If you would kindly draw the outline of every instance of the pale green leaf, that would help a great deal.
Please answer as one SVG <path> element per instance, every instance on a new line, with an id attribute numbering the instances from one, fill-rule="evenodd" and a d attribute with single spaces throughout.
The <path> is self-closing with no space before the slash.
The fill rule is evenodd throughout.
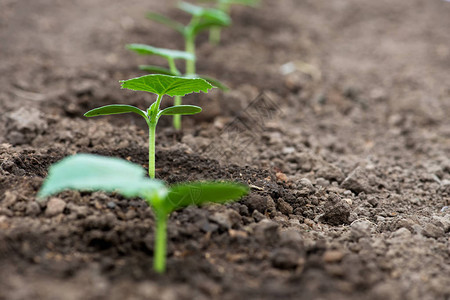
<path id="1" fill-rule="evenodd" d="M 169 107 L 160 111 L 160 115 L 190 115 L 200 113 L 202 110 L 202 108 L 197 106 L 191 105 L 179 105 L 175 106 Z"/>
<path id="2" fill-rule="evenodd" d="M 171 28 L 181 33 L 182 34 L 184 34 L 185 26 L 182 24 L 169 18 L 159 14 L 155 13 L 149 13 L 146 15 L 148 19 L 152 20 Z"/>
<path id="3" fill-rule="evenodd" d="M 145 197 L 149 199 L 155 198 L 164 199 L 168 191 L 162 182 L 145 177 L 146 172 L 145 169 L 138 165 L 121 159 L 88 154 L 78 154 L 66 158 L 55 164 L 50 167 L 49 173 L 42 186 L 37 197 L 46 197 L 69 189 L 74 190 L 95 191 L 116 192 L 121 194 L 126 197 Z"/>
<path id="4" fill-rule="evenodd" d="M 251 6 L 255 7 L 259 5 L 260 4 L 260 0 L 219 0 L 220 3 L 223 3 L 229 5 L 240 5 Z"/>
<path id="5" fill-rule="evenodd" d="M 138 91 L 145 91 L 160 95 L 179 96 L 183 96 L 190 93 L 203 91 L 203 92 L 207 93 L 209 89 L 214 87 L 206 81 L 200 78 L 189 78 L 156 74 L 152 74 L 127 80 L 120 81 L 122 84 L 122 88 Z"/>
<path id="6" fill-rule="evenodd" d="M 162 57 L 168 59 L 175 59 L 194 60 L 196 55 L 192 55 L 194 54 L 183 51 L 176 50 L 161 48 L 159 48 L 148 45 L 142 44 L 129 44 L 125 46 L 128 49 L 134 51 L 139 54 L 144 55 L 154 55 Z"/>
<path id="7" fill-rule="evenodd" d="M 242 184 L 226 182 L 197 182 L 195 183 L 189 183 L 176 185 L 170 188 L 164 206 L 165 210 L 169 213 L 174 210 L 190 205 L 200 205 L 206 203 L 224 203 L 230 201 L 237 200 L 246 195 L 249 191 L 248 187 Z"/>
<path id="8" fill-rule="evenodd" d="M 119 104 L 115 105 L 109 105 L 93 109 L 89 111 L 84 114 L 85 117 L 91 117 L 105 115 L 119 114 L 128 113 L 132 112 L 140 115 L 146 119 L 147 119 L 145 112 L 136 107 L 129 105 L 124 105 Z"/>
<path id="9" fill-rule="evenodd" d="M 214 78 L 204 75 L 197 75 L 198 77 L 203 79 L 205 80 L 213 86 L 218 88 L 223 91 L 229 91 L 229 89 L 226 85 L 222 83 L 218 80 Z"/>
<path id="10" fill-rule="evenodd" d="M 185 2 L 179 2 L 178 7 L 182 10 L 200 19 L 200 23 L 204 22 L 211 25 L 208 26 L 227 26 L 231 24 L 231 18 L 224 12 L 218 9 L 210 8 L 206 8 Z"/>

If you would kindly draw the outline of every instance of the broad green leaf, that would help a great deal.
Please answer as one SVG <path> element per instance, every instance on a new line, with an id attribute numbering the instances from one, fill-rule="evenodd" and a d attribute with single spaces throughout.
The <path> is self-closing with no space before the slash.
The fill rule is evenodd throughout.
<path id="1" fill-rule="evenodd" d="M 223 91 L 228 91 L 229 89 L 226 85 L 222 83 L 218 80 L 214 78 L 204 75 L 197 75 L 198 77 L 203 79 L 205 80 L 213 86 L 218 88 Z"/>
<path id="2" fill-rule="evenodd" d="M 191 105 L 179 105 L 175 106 L 169 107 L 160 111 L 160 115 L 190 115 L 200 113 L 202 110 L 202 108 L 197 106 Z"/>
<path id="3" fill-rule="evenodd" d="M 136 52 L 137 53 L 143 55 L 155 55 L 168 59 L 176 59 L 193 60 L 196 58 L 193 54 L 183 51 L 169 49 L 161 48 L 157 48 L 149 45 L 141 44 L 127 44 L 126 48 Z"/>
<path id="4" fill-rule="evenodd" d="M 173 76 L 154 74 L 152 74 L 127 80 L 120 81 L 122 84 L 122 88 L 138 91 L 145 91 L 160 95 L 179 96 L 183 96 L 190 93 L 203 91 L 203 92 L 207 93 L 209 89 L 214 87 L 206 81 L 200 78 L 188 78 Z"/>
<path id="5" fill-rule="evenodd" d="M 84 114 L 85 117 L 91 117 L 105 115 L 120 114 L 133 112 L 138 114 L 142 116 L 146 119 L 147 119 L 145 112 L 136 107 L 129 105 L 124 105 L 119 104 L 115 105 L 109 105 L 93 109 L 89 111 Z"/>
<path id="6" fill-rule="evenodd" d="M 172 72 L 170 69 L 162 67 L 150 65 L 140 65 L 138 69 L 143 70 L 153 74 L 159 74 L 175 76 L 179 75 Z"/>
<path id="7" fill-rule="evenodd" d="M 181 33 L 182 34 L 184 34 L 185 26 L 182 24 L 169 18 L 159 14 L 155 13 L 149 13 L 145 16 L 149 19 L 155 21 L 159 23 L 167 26 Z"/>
<path id="8" fill-rule="evenodd" d="M 213 203 L 224 203 L 230 201 L 237 200 L 244 196 L 249 192 L 248 187 L 242 184 L 223 182 L 197 182 L 195 183 L 179 184 L 170 188 L 164 206 L 165 210 L 169 213 L 174 210 L 190 205 L 199 205 L 210 202 Z"/>
<path id="9" fill-rule="evenodd" d="M 162 182 L 145 177 L 146 173 L 145 169 L 138 165 L 121 159 L 88 154 L 78 154 L 66 158 L 55 164 L 50 167 L 49 173 L 42 186 L 37 197 L 46 197 L 69 189 L 76 190 L 117 192 L 126 197 L 145 197 L 149 199 L 156 197 L 159 199 L 164 199 L 167 193 L 167 189 Z"/>

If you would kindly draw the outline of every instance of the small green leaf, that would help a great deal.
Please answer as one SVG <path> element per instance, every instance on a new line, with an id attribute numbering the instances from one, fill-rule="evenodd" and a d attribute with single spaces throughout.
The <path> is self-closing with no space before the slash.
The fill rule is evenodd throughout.
<path id="1" fill-rule="evenodd" d="M 105 115 L 120 114 L 133 112 L 138 114 L 147 119 L 147 116 L 144 111 L 143 111 L 136 107 L 129 105 L 124 105 L 118 104 L 116 105 L 108 105 L 90 110 L 83 115 L 86 117 L 91 117 Z"/>
<path id="2" fill-rule="evenodd" d="M 143 55 L 155 55 L 168 59 L 175 59 L 194 60 L 196 56 L 192 54 L 184 51 L 175 50 L 162 48 L 157 48 L 149 45 L 141 44 L 127 44 L 126 48 L 136 52 L 137 53 Z"/>
<path id="3" fill-rule="evenodd" d="M 206 8 L 185 2 L 179 2 L 178 7 L 182 10 L 196 17 L 205 19 L 219 23 L 218 26 L 227 26 L 231 24 L 231 20 L 229 16 L 221 10 L 212 8 Z"/>
<path id="4" fill-rule="evenodd" d="M 164 209 L 169 213 L 174 210 L 190 205 L 200 205 L 208 202 L 215 203 L 224 203 L 230 201 L 237 200 L 246 195 L 249 191 L 248 187 L 242 184 L 226 182 L 198 182 L 196 183 L 189 183 L 176 185 L 170 188 L 165 202 L 164 203 Z"/>
<path id="5" fill-rule="evenodd" d="M 204 75 L 197 75 L 198 77 L 203 79 L 205 80 L 213 86 L 218 88 L 223 91 L 229 91 L 229 89 L 226 85 L 222 83 L 218 80 L 214 78 Z"/>
<path id="6" fill-rule="evenodd" d="M 48 175 L 38 194 L 38 197 L 46 197 L 68 189 L 77 190 L 114 192 L 115 191 L 126 197 L 145 197 L 149 199 L 156 197 L 159 199 L 164 199 L 167 193 L 167 189 L 162 182 L 145 177 L 146 172 L 145 169 L 138 165 L 121 159 L 88 154 L 78 154 L 66 158 L 55 164 L 50 167 Z"/>
<path id="7" fill-rule="evenodd" d="M 155 74 L 151 74 L 127 80 L 120 81 L 122 84 L 122 88 L 138 91 L 145 91 L 160 95 L 179 96 L 183 96 L 190 93 L 203 91 L 203 92 L 207 93 L 209 89 L 214 87 L 206 81 L 200 78 L 188 78 L 173 76 Z"/>
<path id="8" fill-rule="evenodd" d="M 175 106 L 169 107 L 160 111 L 160 115 L 190 115 L 200 113 L 202 110 L 202 108 L 197 106 L 191 105 L 179 105 Z"/>
<path id="9" fill-rule="evenodd" d="M 159 23 L 167 26 L 181 33 L 182 34 L 184 34 L 185 26 L 182 24 L 169 18 L 159 14 L 155 13 L 149 13 L 145 16 L 149 19 L 155 21 Z"/>
<path id="10" fill-rule="evenodd" d="M 218 22 L 214 20 L 204 20 L 195 25 L 192 30 L 193 34 L 196 35 L 200 33 L 201 31 L 210 29 L 216 27 L 222 27 L 227 26 L 230 24 L 228 23 Z"/>
<path id="11" fill-rule="evenodd" d="M 259 5 L 260 4 L 260 0 L 219 0 L 219 2 L 229 5 L 240 5 L 251 6 L 255 7 Z"/>
<path id="12" fill-rule="evenodd" d="M 175 76 L 179 75 L 172 72 L 170 69 L 162 67 L 150 65 L 140 65 L 138 69 L 143 70 L 153 74 L 159 74 Z"/>

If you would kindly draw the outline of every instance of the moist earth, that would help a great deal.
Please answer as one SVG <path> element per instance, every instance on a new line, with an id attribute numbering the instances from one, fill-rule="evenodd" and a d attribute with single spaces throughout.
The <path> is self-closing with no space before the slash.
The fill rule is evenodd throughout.
<path id="1" fill-rule="evenodd" d="M 81 116 L 91 108 L 120 102 L 146 108 L 153 100 L 151 95 L 120 90 L 118 80 L 139 76 L 137 64 L 164 62 L 156 58 L 139 57 L 123 48 L 126 43 L 147 43 L 155 46 L 181 49 L 184 45 L 179 35 L 145 19 L 144 11 L 155 11 L 185 21 L 188 17 L 174 9 L 174 1 L 62 1 L 50 0 L 27 1 L 8 0 L 0 2 L 0 176 L 0 299 L 450 299 L 450 17 L 450 3 L 444 1 L 266 0 L 258 8 L 232 7 L 233 27 L 223 30 L 219 46 L 209 45 L 206 34 L 198 37 L 198 72 L 219 78 L 232 89 L 227 93 L 218 91 L 186 97 L 184 102 L 199 104 L 205 110 L 197 116 L 183 118 L 183 132 L 173 131 L 170 118 L 161 121 L 157 133 L 156 176 L 170 184 L 194 180 L 231 180 L 249 184 L 252 192 L 237 203 L 191 207 L 172 213 L 169 221 L 167 274 L 157 275 L 152 269 L 154 214 L 141 199 L 126 199 L 114 194 L 68 191 L 40 202 L 35 198 L 50 165 L 69 155 L 83 152 L 123 158 L 147 167 L 147 132 L 144 121 L 130 115 L 87 119 Z"/>

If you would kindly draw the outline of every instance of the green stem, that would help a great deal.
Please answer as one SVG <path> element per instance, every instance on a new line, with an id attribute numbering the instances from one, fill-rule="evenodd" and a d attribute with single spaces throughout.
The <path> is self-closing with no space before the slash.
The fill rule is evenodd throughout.
<path id="1" fill-rule="evenodd" d="M 190 34 L 185 37 L 185 51 L 194 55 L 195 57 L 195 36 L 191 34 Z M 186 60 L 186 66 L 185 75 L 195 75 L 196 71 L 196 60 L 195 58 L 192 60 Z"/>
<path id="2" fill-rule="evenodd" d="M 154 270 L 159 273 L 164 273 L 166 266 L 166 258 L 167 236 L 167 222 L 168 216 L 162 213 L 156 215 L 157 224 L 156 225 L 156 230 L 154 250 Z"/>
<path id="3" fill-rule="evenodd" d="M 176 67 L 176 66 L 175 62 L 173 58 L 168 58 L 168 62 L 170 70 L 170 71 L 178 76 L 180 73 Z"/>
<path id="4" fill-rule="evenodd" d="M 149 128 L 149 170 L 148 170 L 150 179 L 151 178 L 155 178 L 155 145 L 156 127 L 158 120 L 158 116 L 157 118 L 158 113 L 160 110 L 160 105 L 162 98 L 163 95 L 158 95 L 157 101 L 154 110 L 150 112 L 148 124 Z"/>
<path id="5" fill-rule="evenodd" d="M 174 115 L 173 118 L 173 125 L 176 130 L 180 130 L 181 128 L 181 115 Z M 175 96 L 174 99 L 174 106 L 181 105 L 182 103 L 182 97 L 178 96 Z"/>
<path id="6" fill-rule="evenodd" d="M 149 176 L 151 179 L 155 178 L 155 143 L 156 127 L 156 123 L 150 123 L 149 128 L 149 170 L 148 168 Z"/>

